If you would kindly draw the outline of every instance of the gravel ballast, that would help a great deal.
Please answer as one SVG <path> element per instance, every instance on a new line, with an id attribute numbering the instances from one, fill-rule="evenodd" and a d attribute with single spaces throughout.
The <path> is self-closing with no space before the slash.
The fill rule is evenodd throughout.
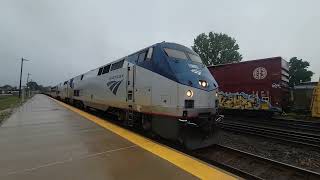
<path id="1" fill-rule="evenodd" d="M 284 163 L 299 167 L 313 171 L 320 172 L 320 150 L 316 148 L 306 146 L 298 145 L 281 141 L 250 135 L 243 134 L 222 130 L 218 132 L 219 140 L 218 144 L 240 150 L 274 160 Z"/>

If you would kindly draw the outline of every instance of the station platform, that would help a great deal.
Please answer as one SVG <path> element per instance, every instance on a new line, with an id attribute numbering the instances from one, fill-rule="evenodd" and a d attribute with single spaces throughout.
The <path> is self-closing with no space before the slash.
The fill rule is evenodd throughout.
<path id="1" fill-rule="evenodd" d="M 167 147 L 150 140 L 109 122 L 43 95 L 36 95 L 18 109 L 14 114 L 1 125 L 0 130 L 0 180 L 18 180 L 18 179 L 29 180 L 74 179 L 94 180 L 107 179 L 181 179 L 185 180 L 190 179 L 239 179 L 238 177 Z"/>

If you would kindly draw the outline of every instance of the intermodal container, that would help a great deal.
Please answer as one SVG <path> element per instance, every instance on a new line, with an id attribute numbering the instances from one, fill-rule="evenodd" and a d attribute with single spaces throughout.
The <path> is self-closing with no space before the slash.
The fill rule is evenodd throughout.
<path id="1" fill-rule="evenodd" d="M 219 85 L 219 91 L 225 93 L 235 93 L 248 95 L 250 97 L 254 96 L 257 97 L 263 101 L 269 103 L 273 107 L 283 110 L 287 108 L 290 96 L 288 83 L 289 81 L 289 75 L 288 73 L 289 69 L 288 62 L 281 57 L 270 57 L 272 58 L 256 59 L 257 60 L 243 61 L 238 63 L 234 63 L 214 66 L 210 66 L 208 67 L 210 71 L 217 81 Z"/>

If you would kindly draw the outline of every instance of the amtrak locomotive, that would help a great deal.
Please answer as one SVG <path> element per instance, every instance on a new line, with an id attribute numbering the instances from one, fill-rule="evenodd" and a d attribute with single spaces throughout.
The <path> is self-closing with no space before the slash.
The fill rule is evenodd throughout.
<path id="1" fill-rule="evenodd" d="M 212 75 L 196 53 L 187 47 L 174 43 L 162 42 L 143 49 L 130 55 L 113 62 L 92 70 L 59 84 L 52 89 L 51 96 L 83 108 L 92 108 L 108 112 L 115 115 L 128 126 L 140 127 L 146 131 L 150 131 L 164 138 L 181 141 L 184 145 L 188 141 L 194 141 L 195 134 L 202 134 L 201 142 L 213 132 L 214 122 L 217 116 L 217 93 L 218 85 Z"/>

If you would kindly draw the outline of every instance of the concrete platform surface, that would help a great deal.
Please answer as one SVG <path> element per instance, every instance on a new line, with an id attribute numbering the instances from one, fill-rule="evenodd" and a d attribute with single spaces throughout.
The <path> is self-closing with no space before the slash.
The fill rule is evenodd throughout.
<path id="1" fill-rule="evenodd" d="M 197 177 L 185 171 L 171 163 L 112 132 L 90 121 L 74 112 L 70 111 L 45 95 L 36 95 L 19 109 L 9 119 L 4 122 L 0 128 L 0 180 L 10 179 L 37 180 L 44 179 L 48 180 L 55 179 L 138 179 L 197 179 Z"/>

